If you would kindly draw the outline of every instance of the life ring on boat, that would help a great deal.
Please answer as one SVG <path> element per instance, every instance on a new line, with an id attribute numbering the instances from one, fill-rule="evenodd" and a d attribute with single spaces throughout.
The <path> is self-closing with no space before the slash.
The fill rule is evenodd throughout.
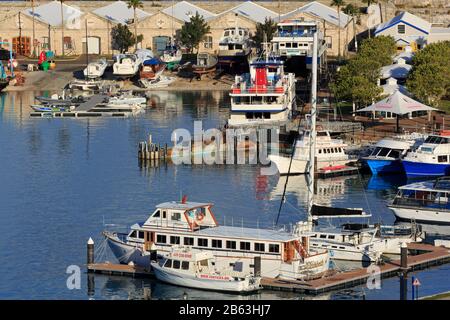
<path id="1" fill-rule="evenodd" d="M 205 215 L 206 214 L 200 213 L 199 212 L 196 216 L 196 220 L 201 221 L 204 219 Z"/>

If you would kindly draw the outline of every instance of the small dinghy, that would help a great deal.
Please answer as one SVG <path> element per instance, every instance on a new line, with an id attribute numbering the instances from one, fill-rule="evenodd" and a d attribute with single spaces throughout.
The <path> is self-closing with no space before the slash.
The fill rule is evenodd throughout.
<path id="1" fill-rule="evenodd" d="M 230 269 L 217 270 L 213 265 L 214 255 L 210 252 L 195 250 L 188 247 L 174 246 L 169 254 L 164 258 L 158 262 L 150 262 L 157 279 L 161 281 L 180 286 L 198 289 L 239 293 L 245 293 L 257 291 L 261 289 L 260 282 L 261 278 L 252 275 Z"/>
<path id="2" fill-rule="evenodd" d="M 162 76 L 162 75 L 155 79 L 140 79 L 139 82 L 141 86 L 141 87 L 149 89 L 154 88 L 161 88 L 169 86 L 169 85 L 175 81 L 175 77 Z"/>
<path id="3" fill-rule="evenodd" d="M 97 61 L 89 63 L 83 72 L 85 77 L 89 79 L 93 79 L 100 78 L 102 77 L 108 65 L 106 59 L 102 58 L 104 59 L 100 59 Z"/>

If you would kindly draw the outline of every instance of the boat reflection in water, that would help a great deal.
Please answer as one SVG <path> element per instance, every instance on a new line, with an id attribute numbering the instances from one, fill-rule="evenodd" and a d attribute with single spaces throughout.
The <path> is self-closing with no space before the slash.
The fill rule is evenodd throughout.
<path id="1" fill-rule="evenodd" d="M 367 185 L 367 189 L 370 190 L 396 190 L 398 187 L 407 183 L 407 179 L 405 175 L 401 174 L 395 174 L 391 175 L 372 175 L 369 180 Z"/>

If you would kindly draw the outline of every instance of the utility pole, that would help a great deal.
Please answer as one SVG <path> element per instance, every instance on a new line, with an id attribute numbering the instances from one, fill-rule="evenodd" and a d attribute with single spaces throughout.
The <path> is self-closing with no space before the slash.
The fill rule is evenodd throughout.
<path id="1" fill-rule="evenodd" d="M 21 16 L 21 12 L 19 11 L 18 15 L 19 31 L 18 51 L 19 55 L 21 55 L 23 54 L 22 43 L 22 33 Z"/>
<path id="2" fill-rule="evenodd" d="M 48 26 L 48 50 L 51 51 L 51 27 L 49 23 Z"/>
<path id="3" fill-rule="evenodd" d="M 32 56 L 35 57 L 36 55 L 36 44 L 35 27 L 35 10 L 34 0 L 31 0 L 32 10 L 32 31 L 33 51 Z"/>
<path id="4" fill-rule="evenodd" d="M 88 23 L 86 18 L 85 20 L 85 26 L 86 48 L 86 62 L 87 76 L 89 76 L 89 70 L 88 66 L 89 62 L 88 47 Z"/>

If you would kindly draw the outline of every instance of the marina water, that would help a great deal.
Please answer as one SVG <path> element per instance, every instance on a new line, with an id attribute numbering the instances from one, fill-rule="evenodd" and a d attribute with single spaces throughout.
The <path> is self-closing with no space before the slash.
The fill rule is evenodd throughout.
<path id="1" fill-rule="evenodd" d="M 0 254 L 0 299 L 184 299 L 237 299 L 234 295 L 198 291 L 159 283 L 155 280 L 98 275 L 87 276 L 85 272 L 87 238 L 93 237 L 97 248 L 97 261 L 115 261 L 112 253 L 102 249 L 103 241 L 100 233 L 110 225 L 125 231 L 132 223 L 145 220 L 159 202 L 179 200 L 185 194 L 191 201 L 215 202 L 214 211 L 220 224 L 260 227 L 272 227 L 276 219 L 285 179 L 278 176 L 261 176 L 258 165 L 179 165 L 161 164 L 157 167 L 141 167 L 137 159 L 137 145 L 151 133 L 155 143 L 169 143 L 173 129 L 185 128 L 192 132 L 194 120 L 203 120 L 203 129 L 223 127 L 229 115 L 230 102 L 226 92 L 218 91 L 197 92 L 151 92 L 148 111 L 137 117 L 121 119 L 98 118 L 74 119 L 30 118 L 30 105 L 41 92 L 0 93 Z M 394 217 L 386 205 L 395 194 L 398 186 L 407 182 L 402 176 L 374 177 L 357 175 L 317 181 L 317 202 L 342 207 L 360 207 L 373 215 L 371 222 L 394 223 Z M 349 299 L 362 298 L 363 291 L 367 299 L 399 299 L 399 286 L 397 278 L 383 280 L 381 290 L 370 290 L 360 287 L 313 297 L 290 293 L 264 291 L 256 295 L 237 297 L 243 299 Z M 279 223 L 287 226 L 305 217 L 306 194 L 307 190 L 305 176 L 289 177 L 286 202 L 281 213 Z M 415 273 L 421 280 L 421 296 L 450 290 L 450 281 L 447 276 L 450 266 L 446 265 Z M 67 289 L 68 266 L 78 266 L 81 271 L 81 289 Z M 450 228 L 443 227 L 439 232 L 450 234 Z M 337 265 L 336 268 L 351 268 L 346 265 Z"/>

